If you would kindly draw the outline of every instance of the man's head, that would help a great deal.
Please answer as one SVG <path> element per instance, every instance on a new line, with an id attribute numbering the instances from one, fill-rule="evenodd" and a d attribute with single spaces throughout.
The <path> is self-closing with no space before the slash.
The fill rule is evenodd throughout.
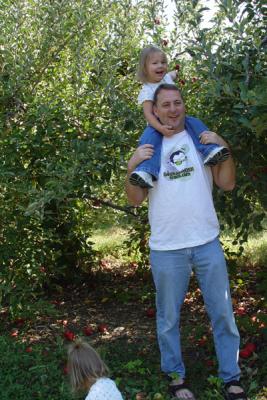
<path id="1" fill-rule="evenodd" d="M 171 84 L 162 84 L 156 89 L 154 96 L 154 102 L 153 109 L 154 113 L 159 119 L 162 124 L 172 126 L 175 130 L 176 133 L 180 132 L 184 130 L 185 112 L 185 106 L 181 94 L 179 90 L 175 85 Z"/>

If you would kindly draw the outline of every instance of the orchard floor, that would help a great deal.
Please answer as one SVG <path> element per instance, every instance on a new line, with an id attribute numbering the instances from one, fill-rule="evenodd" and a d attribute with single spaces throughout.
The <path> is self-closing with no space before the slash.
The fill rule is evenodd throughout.
<path id="1" fill-rule="evenodd" d="M 96 347 L 106 361 L 126 400 L 161 399 L 156 393 L 161 393 L 163 399 L 170 399 L 167 393 L 167 383 L 160 371 L 160 359 L 156 336 L 154 301 L 154 289 L 150 271 L 139 271 L 134 262 L 124 267 L 112 260 L 102 260 L 100 269 L 91 278 L 79 285 L 62 287 L 57 285 L 47 298 L 51 305 L 53 312 L 46 316 L 41 313 L 33 318 L 19 319 L 11 323 L 6 317 L 0 333 L 9 331 L 14 343 L 24 343 L 24 349 L 29 357 L 34 353 L 35 346 L 42 350 L 38 363 L 46 364 L 45 357 L 49 351 L 49 363 L 53 358 L 52 350 L 57 358 L 53 365 L 62 372 L 62 399 L 72 398 L 67 393 L 66 377 L 63 372 L 66 361 L 66 347 L 69 342 L 64 332 L 71 332 L 77 337 L 85 336 L 85 327 L 89 328 L 87 340 Z M 217 367 L 210 327 L 203 305 L 201 294 L 193 276 L 182 312 L 182 338 L 184 358 L 188 373 L 188 380 L 198 400 L 221 399 L 221 382 L 216 378 Z M 232 283 L 233 304 L 242 339 L 242 348 L 248 343 L 255 344 L 255 351 L 247 358 L 241 358 L 244 385 L 249 392 L 250 399 L 257 400 L 267 399 L 267 380 L 266 328 L 264 324 L 264 299 L 256 292 L 257 284 L 252 275 L 246 285 L 240 283 Z M 35 389 L 31 398 L 58 400 L 57 394 L 46 397 L 43 392 Z M 57 346 L 62 349 L 57 353 Z"/>

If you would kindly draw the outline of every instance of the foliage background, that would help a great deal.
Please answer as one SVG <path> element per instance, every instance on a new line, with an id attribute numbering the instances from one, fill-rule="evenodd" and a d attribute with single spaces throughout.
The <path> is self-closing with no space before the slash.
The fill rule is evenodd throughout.
<path id="1" fill-rule="evenodd" d="M 109 216 L 108 208 L 125 211 L 128 216 L 115 217 L 117 223 L 131 225 L 131 235 L 126 247 L 135 254 L 140 265 L 146 264 L 148 226 L 145 222 L 145 208 L 132 218 L 123 191 L 126 161 L 135 147 L 145 122 L 136 102 L 139 85 L 134 78 L 139 52 L 146 44 L 154 43 L 166 51 L 172 68 L 179 64 L 179 84 L 185 96 L 188 112 L 203 119 L 211 129 L 223 135 L 232 147 L 238 170 L 238 184 L 232 195 L 216 191 L 215 197 L 223 228 L 232 230 L 240 251 L 250 232 L 264 228 L 267 172 L 266 152 L 267 92 L 266 63 L 266 7 L 263 1 L 218 0 L 213 28 L 207 29 L 200 24 L 206 9 L 200 1 L 175 1 L 174 29 L 169 31 L 163 1 L 134 1 L 128 0 L 112 1 L 26 0 L 19 2 L 0 0 L 0 180 L 0 261 L 0 300 L 15 314 L 38 305 L 41 292 L 74 279 L 82 279 L 98 261 L 91 239 L 92 230 Z"/>

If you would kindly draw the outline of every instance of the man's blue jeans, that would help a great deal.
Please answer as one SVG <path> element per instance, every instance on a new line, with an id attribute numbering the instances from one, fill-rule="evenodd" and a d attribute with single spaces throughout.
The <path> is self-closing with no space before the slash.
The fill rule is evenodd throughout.
<path id="1" fill-rule="evenodd" d="M 158 340 L 161 354 L 161 369 L 166 373 L 177 372 L 181 378 L 185 378 L 185 367 L 182 359 L 179 328 L 180 318 L 180 310 L 187 292 L 191 273 L 193 267 L 201 289 L 206 309 L 210 318 L 213 331 L 214 340 L 219 367 L 219 377 L 226 382 L 240 378 L 240 370 L 238 364 L 238 360 L 240 339 L 233 315 L 227 270 L 224 256 L 218 237 L 214 240 L 204 245 L 179 250 L 163 251 L 151 250 L 150 257 L 153 277 L 156 289 L 157 323 Z"/>
<path id="2" fill-rule="evenodd" d="M 148 144 L 152 144 L 154 147 L 154 153 L 151 159 L 146 160 L 142 162 L 136 167 L 135 171 L 143 171 L 151 174 L 155 181 L 158 179 L 161 161 L 161 149 L 163 136 L 151 126 L 147 126 L 142 135 L 139 141 L 139 145 Z M 214 148 L 219 146 L 216 144 L 201 144 L 199 140 L 199 136 L 203 131 L 208 130 L 205 124 L 200 120 L 196 118 L 189 116 L 185 116 L 185 128 L 188 132 L 191 137 L 196 148 L 202 156 L 203 160 L 207 157 Z"/>

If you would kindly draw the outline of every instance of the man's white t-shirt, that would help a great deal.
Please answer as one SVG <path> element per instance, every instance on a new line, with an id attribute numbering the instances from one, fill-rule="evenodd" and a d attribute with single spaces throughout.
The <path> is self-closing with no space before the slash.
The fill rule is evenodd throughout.
<path id="1" fill-rule="evenodd" d="M 166 83 L 170 84 L 174 84 L 174 82 L 172 78 L 171 77 L 170 73 L 166 73 L 162 80 L 160 82 L 154 83 L 150 83 L 148 82 L 143 84 L 142 88 L 138 96 L 138 103 L 139 105 L 143 104 L 144 101 L 153 101 L 154 99 L 154 94 L 156 90 L 161 84 Z"/>
<path id="2" fill-rule="evenodd" d="M 172 250 L 192 247 L 208 243 L 217 237 L 219 233 L 219 225 L 213 202 L 212 193 L 212 175 L 209 167 L 205 167 L 197 151 L 189 134 L 185 130 L 170 137 L 163 137 L 161 156 L 161 166 L 158 181 L 154 183 L 154 188 L 149 190 L 149 220 L 151 227 L 151 234 L 149 243 L 151 250 Z"/>
<path id="3" fill-rule="evenodd" d="M 92 386 L 85 400 L 123 400 L 123 398 L 114 381 L 109 378 L 99 378 Z"/>

